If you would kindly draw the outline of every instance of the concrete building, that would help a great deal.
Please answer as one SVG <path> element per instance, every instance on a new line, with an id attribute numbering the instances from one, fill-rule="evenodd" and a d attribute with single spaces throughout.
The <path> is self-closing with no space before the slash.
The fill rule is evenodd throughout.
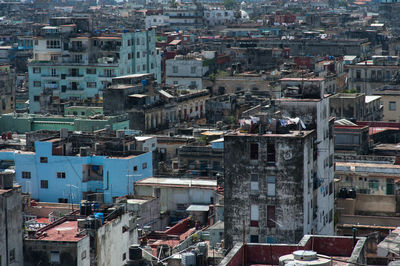
<path id="1" fill-rule="evenodd" d="M 217 174 L 222 174 L 223 170 L 223 163 L 224 141 L 222 138 L 217 140 L 211 141 L 209 145 L 203 145 L 197 144 L 186 145 L 182 146 L 177 149 L 178 155 L 179 170 L 183 172 L 190 171 L 193 175 L 204 176 L 217 176 Z"/>
<path id="2" fill-rule="evenodd" d="M 23 192 L 30 193 L 32 198 L 40 201 L 77 203 L 84 199 L 108 203 L 112 202 L 113 198 L 128 194 L 134 194 L 133 182 L 151 176 L 153 172 L 152 157 L 152 152 L 137 151 L 134 136 L 124 136 L 123 132 L 118 131 L 118 138 L 115 133 L 91 134 L 69 134 L 63 129 L 60 134 L 56 132 L 37 132 L 28 138 L 28 147 L 34 145 L 32 151 L 6 150 L 0 150 L 0 161 L 10 161 L 15 166 L 16 180 L 22 187 Z"/>
<path id="3" fill-rule="evenodd" d="M 0 65 L 0 115 L 3 114 L 14 112 L 16 108 L 16 78 L 15 71 L 12 69 L 10 65 L 4 64 L 6 65 Z"/>
<path id="4" fill-rule="evenodd" d="M 224 25 L 233 23 L 235 20 L 235 14 L 234 10 L 219 9 L 213 8 L 209 8 L 211 9 L 205 9 L 204 12 L 204 20 L 207 25 L 211 26 Z"/>
<path id="5" fill-rule="evenodd" d="M 205 52 L 201 55 L 189 54 L 185 56 L 181 55 L 178 55 L 173 59 L 166 60 L 166 78 L 165 83 L 172 85 L 177 85 L 185 89 L 198 89 L 203 88 L 202 78 L 204 77 L 209 70 L 209 66 L 210 62 L 215 56 L 211 51 L 209 57 L 207 53 L 208 60 L 205 56 Z"/>
<path id="6" fill-rule="evenodd" d="M 353 90 L 360 93 L 364 93 L 368 95 L 374 94 L 376 92 L 385 85 L 394 84 L 400 84 L 400 77 L 398 73 L 400 69 L 398 56 L 372 56 L 372 60 L 366 60 L 353 65 L 348 65 L 346 66 L 349 72 L 348 77 L 348 89 Z"/>
<path id="7" fill-rule="evenodd" d="M 22 208 L 21 186 L 17 185 L 13 185 L 13 179 L 14 175 L 13 172 L 0 172 L 0 225 L 1 223 L 0 232 L 0 264 L 12 266 L 23 265 L 23 231 Z"/>
<path id="8" fill-rule="evenodd" d="M 87 114 L 91 112 L 85 108 L 74 108 L 70 110 L 73 115 L 61 116 L 55 115 L 49 116 L 38 114 L 13 114 L 15 113 L 5 114 L 0 116 L 0 132 L 6 132 L 10 131 L 22 134 L 32 131 L 43 130 L 60 130 L 64 127 L 70 131 L 78 131 L 91 132 L 109 127 L 114 130 L 125 130 L 130 128 L 128 114 L 123 114 L 112 116 L 97 115 L 86 117 L 84 115 L 81 117 L 77 117 L 73 114 L 79 110 L 81 115 L 83 113 Z"/>
<path id="9" fill-rule="evenodd" d="M 217 189 L 217 181 L 215 180 L 183 178 L 148 177 L 135 183 L 135 195 L 140 196 L 151 196 L 160 198 L 161 210 L 163 212 L 170 212 L 171 221 L 177 220 L 177 218 L 183 218 L 188 216 L 186 210 L 191 204 L 204 205 L 208 205 L 213 204 L 216 196 L 215 194 Z"/>
<path id="10" fill-rule="evenodd" d="M 319 221 L 317 214 L 318 206 L 313 194 L 313 176 L 315 159 L 313 149 L 315 131 L 304 131 L 300 133 L 296 131 L 282 133 L 276 132 L 262 134 L 236 133 L 225 135 L 224 153 L 225 157 L 224 178 L 224 198 L 225 244 L 228 249 L 242 239 L 243 229 L 246 233 L 246 242 L 255 243 L 261 242 L 270 243 L 296 242 L 312 230 Z M 332 223 L 333 215 L 333 209 L 325 209 L 322 224 Z M 325 210 L 327 217 L 325 222 Z"/>
<path id="11" fill-rule="evenodd" d="M 397 85 L 386 85 L 375 91 L 373 93 L 374 96 L 379 96 L 381 97 L 381 101 L 383 108 L 383 116 L 382 120 L 384 121 L 391 122 L 400 122 L 400 116 L 398 115 L 398 111 L 400 108 L 400 93 L 399 86 Z"/>
<path id="12" fill-rule="evenodd" d="M 159 52 L 155 47 L 155 34 L 154 30 L 117 33 L 105 35 L 94 34 L 88 28 L 91 22 L 88 18 L 55 18 L 50 21 L 51 25 L 42 28 L 34 37 L 33 56 L 28 65 L 29 73 L 29 87 L 30 113 L 63 113 L 63 107 L 66 102 L 82 103 L 89 100 L 101 98 L 103 89 L 110 83 L 112 78 L 121 75 L 144 73 L 153 73 L 157 81 L 161 82 L 161 61 Z"/>
<path id="13" fill-rule="evenodd" d="M 82 204 L 81 211 L 66 216 L 40 229 L 35 232 L 31 232 L 24 241 L 24 246 L 25 258 L 24 265 L 33 266 L 42 263 L 50 265 L 54 264 L 68 266 L 74 265 L 78 266 L 101 265 L 124 265 L 128 258 L 128 254 L 129 246 L 138 243 L 137 223 L 137 217 L 133 212 L 126 210 L 126 204 L 103 205 L 94 209 Z"/>
<path id="14" fill-rule="evenodd" d="M 203 13 L 204 13 L 202 5 L 196 4 L 188 4 L 186 5 L 179 5 L 176 7 L 165 7 L 163 10 L 163 15 L 168 16 L 169 20 L 170 27 L 174 29 L 192 29 L 199 28 L 203 27 Z"/>
<path id="15" fill-rule="evenodd" d="M 153 27 L 164 27 L 169 26 L 169 16 L 161 15 L 150 15 L 145 17 L 145 21 L 146 29 Z"/>
<path id="16" fill-rule="evenodd" d="M 362 93 L 339 93 L 330 97 L 330 114 L 337 119 L 349 119 L 359 121 L 381 121 L 384 115 L 383 113 L 384 107 L 381 103 L 381 96 L 367 96 Z"/>

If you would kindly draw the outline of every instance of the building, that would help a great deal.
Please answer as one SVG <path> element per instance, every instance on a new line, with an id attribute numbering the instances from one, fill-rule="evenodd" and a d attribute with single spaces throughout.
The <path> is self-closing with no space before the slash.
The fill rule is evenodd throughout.
<path id="1" fill-rule="evenodd" d="M 383 119 L 384 113 L 384 107 L 381 103 L 381 96 L 367 96 L 362 93 L 339 93 L 330 97 L 330 110 L 331 116 L 333 116 L 337 119 L 349 119 L 359 121 L 379 121 Z"/>
<path id="2" fill-rule="evenodd" d="M 177 149 L 178 156 L 179 170 L 185 172 L 190 171 L 193 175 L 214 177 L 218 175 L 222 175 L 223 171 L 223 162 L 224 142 L 223 138 L 211 141 L 208 145 L 195 144 L 191 144 L 182 146 Z"/>
<path id="3" fill-rule="evenodd" d="M 379 88 L 390 84 L 394 85 L 399 84 L 400 78 L 398 74 L 400 66 L 398 65 L 399 57 L 397 56 L 372 56 L 372 60 L 367 60 L 351 65 L 346 65 L 348 72 L 348 89 L 353 90 L 360 93 L 364 93 L 367 95 L 375 94 L 375 92 L 379 92 Z"/>
<path id="4" fill-rule="evenodd" d="M 178 29 L 192 29 L 201 28 L 204 26 L 203 21 L 203 15 L 204 13 L 202 5 L 196 4 L 188 4 L 186 5 L 180 5 L 176 7 L 165 7 L 163 10 L 163 15 L 168 16 L 169 20 L 170 27 L 175 30 Z"/>
<path id="5" fill-rule="evenodd" d="M 4 65 L 0 65 L 0 115 L 3 114 L 14 112 L 16 108 L 16 77 L 14 69 L 12 69 L 10 65 L 6 64 Z"/>
<path id="6" fill-rule="evenodd" d="M 22 134 L 32 131 L 43 130 L 58 130 L 65 128 L 71 131 L 78 131 L 91 132 L 109 127 L 114 130 L 125 130 L 130 128 L 128 114 L 123 114 L 112 116 L 100 115 L 102 114 L 86 116 L 93 111 L 89 109 L 81 107 L 77 108 L 66 109 L 66 112 L 71 112 L 71 115 L 62 116 L 58 115 L 47 116 L 40 114 L 17 114 L 13 113 L 1 115 L 0 118 L 0 132 L 6 132 L 10 131 Z M 74 112 L 78 113 L 78 109 L 81 116 L 75 116 Z M 87 115 L 82 115 L 83 113 Z"/>
<path id="7" fill-rule="evenodd" d="M 21 185 L 13 185 L 13 179 L 14 175 L 13 172 L 0 172 L 0 224 L 2 225 L 0 228 L 0 261 L 1 265 L 7 265 L 12 266 L 23 265 L 23 230 L 22 207 Z"/>
<path id="8" fill-rule="evenodd" d="M 33 56 L 28 65 L 29 79 L 29 87 L 30 113 L 49 113 L 62 114 L 64 104 L 71 102 L 82 104 L 86 101 L 101 99 L 104 88 L 111 83 L 111 78 L 122 75 L 151 73 L 155 75 L 157 81 L 161 82 L 161 67 L 160 55 L 155 46 L 155 34 L 154 30 L 107 34 L 93 33 L 90 29 L 91 20 L 87 18 L 70 18 L 54 18 L 50 20 L 50 26 L 43 27 L 34 37 Z"/>
<path id="9" fill-rule="evenodd" d="M 175 221 L 188 216 L 186 209 L 192 204 L 201 205 L 205 205 L 207 206 L 214 203 L 216 195 L 217 185 L 217 180 L 186 178 L 148 177 L 135 183 L 135 195 L 139 196 L 151 196 L 160 198 L 161 211 L 170 213 L 171 222 Z"/>
<path id="10" fill-rule="evenodd" d="M 209 53 L 204 52 L 201 54 L 189 54 L 185 56 L 181 55 L 178 55 L 173 59 L 166 60 L 166 78 L 165 83 L 172 85 L 177 85 L 183 88 L 195 89 L 199 89 L 203 88 L 202 78 L 208 73 L 210 67 L 209 66 L 212 62 L 215 57 L 215 52 L 207 52 Z"/>
<path id="11" fill-rule="evenodd" d="M 385 85 L 380 88 L 380 89 L 373 92 L 374 97 L 375 96 L 380 96 L 381 98 L 382 107 L 383 111 L 383 116 L 382 120 L 384 121 L 391 122 L 400 122 L 400 118 L 398 114 L 398 111 L 400 107 L 400 96 L 399 98 L 400 93 L 399 86 L 397 85 Z"/>
<path id="12" fill-rule="evenodd" d="M 204 20 L 206 24 L 210 26 L 225 25 L 230 24 L 236 20 L 234 10 L 218 9 L 211 8 L 209 9 L 205 9 L 204 12 Z"/>
<path id="13" fill-rule="evenodd" d="M 23 192 L 30 193 L 32 198 L 40 201 L 77 203 L 83 199 L 109 203 L 116 197 L 128 194 L 133 194 L 133 182 L 151 176 L 153 171 L 152 158 L 152 152 L 137 151 L 134 136 L 126 136 L 123 131 L 118 131 L 118 136 L 107 128 L 104 133 L 90 134 L 69 133 L 65 129 L 60 132 L 36 132 L 27 137 L 28 151 L 12 150 L 8 149 L 0 151 L 0 161 L 9 161 L 15 166 L 16 180 L 22 187 Z"/>
<path id="14" fill-rule="evenodd" d="M 30 232 L 24 242 L 24 246 L 25 258 L 24 265 L 32 266 L 42 263 L 47 264 L 87 266 L 92 265 L 122 265 L 127 261 L 129 246 L 138 243 L 137 221 L 138 221 L 136 214 L 126 209 L 126 204 L 120 203 L 112 205 L 102 205 L 98 206 L 88 205 L 83 201 L 80 212 L 75 212 L 63 217 L 36 231 Z"/>
<path id="15" fill-rule="evenodd" d="M 314 158 L 313 146 L 315 131 L 301 131 L 303 132 L 294 131 L 282 133 L 277 131 L 263 134 L 233 133 L 225 136 L 224 159 L 225 163 L 224 172 L 224 198 L 225 244 L 228 249 L 241 240 L 245 229 L 245 242 L 256 243 L 260 242 L 273 243 L 297 242 L 305 234 L 312 231 L 319 219 L 316 214 L 318 208 L 313 195 L 313 184 Z M 325 222 L 325 212 L 323 218 L 323 226 L 332 222 L 333 216 L 333 209 L 325 211 L 328 219 Z"/>
<path id="16" fill-rule="evenodd" d="M 130 123 L 129 128 L 144 131 L 154 131 L 167 128 L 182 121 L 187 121 L 202 118 L 205 114 L 205 101 L 209 96 L 209 92 L 205 90 L 201 90 L 182 91 L 175 87 L 170 87 L 160 88 L 152 79 L 151 75 L 148 74 L 144 75 L 131 75 L 118 77 L 113 79 L 113 84 L 106 89 L 104 95 L 104 114 L 113 115 L 124 113 L 128 113 Z"/>

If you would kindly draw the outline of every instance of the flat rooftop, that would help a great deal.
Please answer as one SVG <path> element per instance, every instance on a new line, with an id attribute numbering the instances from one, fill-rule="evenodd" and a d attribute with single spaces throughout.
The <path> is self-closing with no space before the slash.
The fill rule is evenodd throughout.
<path id="1" fill-rule="evenodd" d="M 276 137 L 295 138 L 303 138 L 313 133 L 315 131 L 313 130 L 303 130 L 301 131 L 291 131 L 288 133 L 267 133 L 263 134 L 253 133 L 246 133 L 237 131 L 237 132 L 227 134 L 227 135 L 224 136 L 240 136 L 247 137 L 245 136 L 252 137 Z"/>
<path id="2" fill-rule="evenodd" d="M 37 240 L 48 241 L 72 242 L 77 242 L 86 237 L 86 235 L 77 235 L 78 231 L 78 222 L 76 221 L 69 221 L 67 220 L 55 225 L 51 224 L 41 229 L 40 232 L 42 232 L 40 236 L 38 236 Z"/>
<path id="3" fill-rule="evenodd" d="M 196 179 L 188 178 L 175 178 L 149 177 L 144 179 L 143 179 L 135 183 L 135 186 L 151 186 L 174 187 L 186 187 L 207 188 L 211 188 L 216 189 L 217 187 L 217 180 Z"/>

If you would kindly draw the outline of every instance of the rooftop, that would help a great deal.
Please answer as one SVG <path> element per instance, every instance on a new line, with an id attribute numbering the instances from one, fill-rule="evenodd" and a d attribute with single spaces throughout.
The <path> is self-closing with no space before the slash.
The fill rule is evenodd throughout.
<path id="1" fill-rule="evenodd" d="M 37 234 L 38 236 L 38 240 L 46 241 L 50 241 L 73 242 L 77 242 L 86 237 L 86 235 L 78 235 L 79 230 L 77 221 L 72 221 L 64 219 L 58 223 L 56 222 L 40 229 L 38 232 L 41 232 L 41 234 Z"/>
<path id="2" fill-rule="evenodd" d="M 186 178 L 163 178 L 153 177 L 149 177 L 144 179 L 143 179 L 135 183 L 135 186 L 149 186 L 174 187 L 188 187 L 203 188 L 207 189 L 211 188 L 212 189 L 216 189 L 217 187 L 217 181 L 215 180 L 198 179 Z"/>

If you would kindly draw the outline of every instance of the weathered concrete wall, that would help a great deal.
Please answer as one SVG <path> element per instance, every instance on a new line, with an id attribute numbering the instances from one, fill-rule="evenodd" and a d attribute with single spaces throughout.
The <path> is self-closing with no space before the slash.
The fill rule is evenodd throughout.
<path id="1" fill-rule="evenodd" d="M 339 223 L 342 224 L 354 224 L 367 225 L 386 226 L 390 226 L 397 227 L 400 223 L 400 217 L 396 217 L 390 216 L 387 217 L 383 216 L 372 216 L 350 215 L 342 215 L 340 216 L 339 217 Z"/>
<path id="2" fill-rule="evenodd" d="M 23 264 L 23 247 L 22 216 L 22 207 L 21 188 L 15 188 L 12 190 L 7 191 L 9 192 L 0 193 L 0 261 L 1 265 L 6 265 L 15 266 Z M 14 260 L 11 260 L 10 256 L 10 252 L 14 252 Z"/>
<path id="3" fill-rule="evenodd" d="M 339 207 L 343 214 L 355 215 L 356 214 L 366 214 L 371 213 L 369 214 L 380 213 L 387 213 L 392 214 L 396 213 L 396 199 L 394 195 L 374 195 L 362 194 L 358 193 L 356 199 L 337 199 L 338 209 Z"/>
<path id="4" fill-rule="evenodd" d="M 96 237 L 97 265 L 101 266 L 116 265 L 122 265 L 127 261 L 123 259 L 125 253 L 125 258 L 128 259 L 129 257 L 129 246 L 133 244 L 137 244 L 138 238 L 136 227 L 136 223 L 131 223 L 135 227 L 130 227 L 130 219 L 134 218 L 130 213 L 126 213 L 107 223 L 100 227 L 96 233 Z"/>
<path id="5" fill-rule="evenodd" d="M 259 235 L 259 242 L 272 241 L 290 243 L 296 243 L 302 238 L 304 226 L 304 208 L 303 201 L 304 190 L 303 173 L 308 171 L 304 171 L 306 159 L 302 151 L 307 140 L 300 138 L 288 138 L 276 136 L 270 137 L 255 135 L 246 135 L 242 136 L 225 136 L 225 184 L 224 214 L 225 228 L 225 246 L 230 249 L 236 242 L 242 241 L 243 221 L 246 233 L 246 242 L 250 242 L 251 235 Z M 258 226 L 251 226 L 251 204 L 259 205 L 259 215 Z M 275 196 L 268 196 L 268 176 L 274 176 L 276 181 L 275 186 Z M 275 206 L 275 221 L 272 221 L 273 225 L 268 227 L 267 206 Z M 258 174 L 259 192 L 251 191 L 251 174 Z M 250 160 L 250 145 L 258 143 L 258 160 Z M 267 160 L 267 147 L 273 145 L 275 149 L 275 162 Z M 311 134 L 306 137 L 312 138 Z"/>
<path id="6" fill-rule="evenodd" d="M 60 255 L 60 263 L 57 265 L 64 266 L 79 265 L 83 265 L 88 266 L 90 263 L 84 264 L 78 264 L 78 261 L 82 258 L 78 257 L 82 254 L 78 254 L 78 242 L 43 241 L 32 239 L 24 239 L 24 266 L 51 265 L 50 260 L 50 256 L 51 251 L 58 251 Z M 87 241 L 87 257 L 89 257 L 89 241 Z M 83 238 L 89 240 L 89 236 Z"/>

